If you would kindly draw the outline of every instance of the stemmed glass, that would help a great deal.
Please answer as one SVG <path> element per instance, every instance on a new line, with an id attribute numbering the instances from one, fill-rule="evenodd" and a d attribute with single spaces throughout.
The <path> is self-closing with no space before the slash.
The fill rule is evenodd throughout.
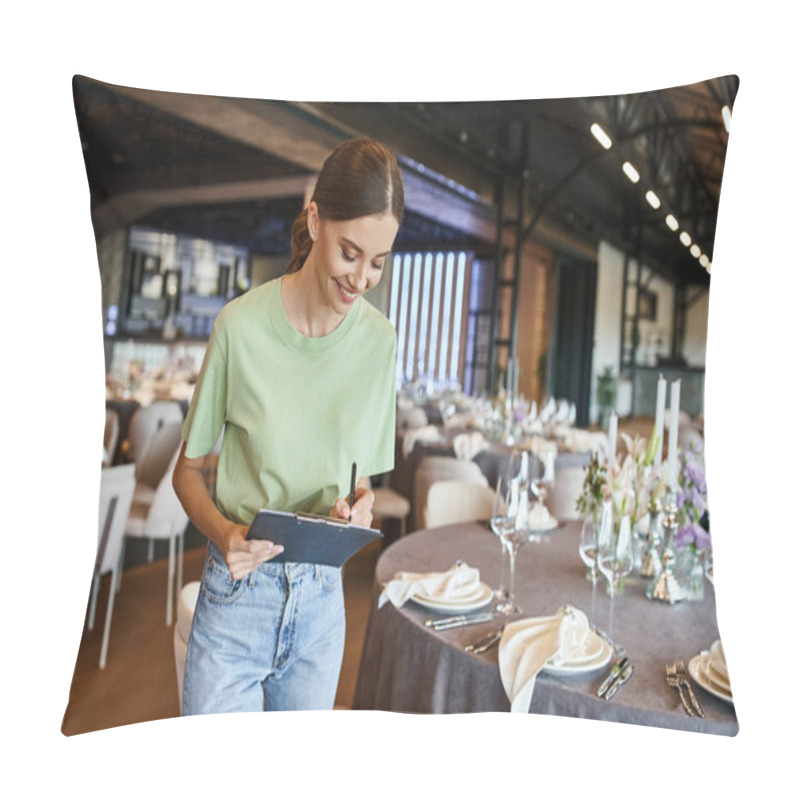
<path id="1" fill-rule="evenodd" d="M 582 526 L 579 547 L 579 553 L 582 560 L 587 567 L 586 579 L 592 582 L 592 599 L 590 625 L 595 627 L 596 590 L 599 577 L 598 560 L 598 547 L 599 523 L 592 516 L 588 516 L 584 521 Z"/>
<path id="2" fill-rule="evenodd" d="M 543 502 L 554 485 L 555 479 L 555 454 L 552 449 L 548 448 L 544 451 L 543 458 L 543 469 L 531 483 L 531 489 L 536 498 L 537 502 Z"/>
<path id="3" fill-rule="evenodd" d="M 614 518 L 613 506 L 611 501 L 605 501 L 603 508 L 600 529 L 598 537 L 598 567 L 608 582 L 610 591 L 608 628 L 607 635 L 609 640 L 613 642 L 613 604 L 621 579 L 633 570 L 633 548 L 630 516 L 626 515 L 621 516 L 618 526 Z"/>
<path id="4" fill-rule="evenodd" d="M 528 465 L 527 452 L 522 454 L 518 473 L 509 468 L 508 474 L 499 478 L 495 495 L 491 523 L 492 530 L 499 537 L 505 553 L 508 558 L 508 583 L 506 592 L 498 591 L 499 601 L 496 610 L 503 615 L 510 615 L 522 612 L 515 602 L 515 568 L 517 552 L 528 536 L 528 499 L 527 495 L 528 473 Z"/>

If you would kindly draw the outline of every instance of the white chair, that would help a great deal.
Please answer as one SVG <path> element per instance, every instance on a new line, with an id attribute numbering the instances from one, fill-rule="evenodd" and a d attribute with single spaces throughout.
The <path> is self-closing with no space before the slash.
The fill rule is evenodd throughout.
<path id="1" fill-rule="evenodd" d="M 119 415 L 114 409 L 106 409 L 103 445 L 104 453 L 103 466 L 110 466 L 113 462 L 115 452 L 117 445 L 119 434 Z"/>
<path id="2" fill-rule="evenodd" d="M 478 465 L 474 462 L 447 456 L 427 456 L 421 460 L 414 477 L 414 491 L 413 500 L 415 529 L 421 529 L 425 527 L 424 516 L 429 488 L 435 482 L 439 480 L 455 479 L 469 481 L 476 484 L 487 486 L 489 482 Z"/>
<path id="3" fill-rule="evenodd" d="M 188 517 L 172 486 L 172 474 L 180 452 L 180 445 L 174 452 L 166 470 L 151 498 L 134 498 L 125 528 L 125 538 L 167 539 L 169 544 L 169 557 L 168 566 L 166 624 L 171 626 L 173 618 L 173 603 L 176 587 L 182 586 L 184 533 L 188 523 Z M 124 541 L 121 556 L 124 557 Z M 119 580 L 116 587 L 118 592 Z"/>
<path id="4" fill-rule="evenodd" d="M 396 427 L 399 432 L 403 432 L 412 429 L 424 427 L 428 425 L 428 418 L 424 409 L 420 407 L 415 407 L 408 409 L 398 409 L 396 413 Z"/>
<path id="5" fill-rule="evenodd" d="M 153 434 L 166 423 L 183 422 L 183 415 L 180 405 L 173 401 L 157 401 L 147 406 L 143 406 L 137 409 L 131 417 L 128 434 L 128 457 L 136 464 L 143 454 Z"/>
<path id="6" fill-rule="evenodd" d="M 134 464 L 105 468 L 101 469 L 101 481 L 98 526 L 98 544 L 93 577 L 87 624 L 87 630 L 93 630 L 99 589 L 102 575 L 111 572 L 107 609 L 100 655 L 99 666 L 102 670 L 106 664 L 109 638 L 117 576 L 121 568 L 121 560 L 120 555 L 126 521 L 131 507 L 135 484 Z"/>
<path id="7" fill-rule="evenodd" d="M 181 589 L 178 600 L 177 619 L 174 629 L 173 644 L 178 689 L 179 703 L 182 713 L 182 706 L 184 675 L 188 645 L 192 622 L 200 588 L 200 581 L 192 581 Z"/>
<path id="8" fill-rule="evenodd" d="M 181 433 L 182 427 L 182 421 L 164 422 L 152 435 L 136 463 L 136 474 L 137 486 L 134 502 L 151 502 L 156 489 L 167 470 L 177 448 L 181 445 L 182 439 Z"/>
<path id="9" fill-rule="evenodd" d="M 431 528 L 464 522 L 487 521 L 492 517 L 495 493 L 488 485 L 477 485 L 473 481 L 457 480 L 441 480 L 433 483 L 429 488 L 424 515 L 424 528 Z"/>
<path id="10" fill-rule="evenodd" d="M 581 466 L 570 466 L 556 469 L 554 483 L 552 488 L 545 499 L 545 503 L 553 517 L 560 521 L 581 519 L 581 515 L 576 506 L 577 500 L 582 491 L 585 474 L 585 468 Z"/>
<path id="11" fill-rule="evenodd" d="M 410 512 L 410 501 L 400 493 L 390 487 L 380 486 L 370 486 L 375 497 L 373 505 L 373 515 L 383 521 L 389 519 L 397 519 L 400 523 L 400 538 L 405 535 L 407 527 L 407 519 Z"/>

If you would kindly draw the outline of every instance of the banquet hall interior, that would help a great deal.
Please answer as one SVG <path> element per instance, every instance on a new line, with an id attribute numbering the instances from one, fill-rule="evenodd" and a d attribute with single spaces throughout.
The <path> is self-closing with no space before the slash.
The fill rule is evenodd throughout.
<path id="1" fill-rule="evenodd" d="M 739 79 L 731 75 L 683 86 L 618 96 L 467 102 L 313 102 L 190 95 L 111 85 L 77 75 L 73 84 L 79 142 L 86 166 L 101 283 L 106 409 L 104 442 L 97 442 L 100 509 L 94 574 L 86 574 L 87 605 L 62 732 L 65 736 L 181 715 L 182 664 L 205 555 L 205 537 L 190 524 L 170 484 L 181 431 L 214 321 L 225 304 L 286 271 L 292 222 L 307 203 L 322 161 L 340 142 L 357 135 L 376 138 L 397 154 L 407 206 L 380 284 L 366 295 L 397 331 L 395 469 L 370 478 L 376 495 L 374 527 L 384 535 L 349 558 L 343 569 L 348 634 L 335 708 L 431 712 L 516 709 L 732 734 L 737 725 L 715 617 L 710 515 L 683 485 L 703 463 L 706 344 L 714 239 L 730 122 Z M 591 670 L 544 668 L 530 695 L 508 696 L 497 652 L 511 652 L 498 638 L 480 655 L 464 650 L 482 633 L 496 632 L 498 612 L 478 626 L 439 632 L 427 623 L 451 601 L 418 603 L 389 591 L 403 569 L 419 576 L 449 574 L 462 559 L 480 570 L 475 591 L 507 585 L 506 544 L 488 527 L 504 472 L 519 461 L 529 466 L 533 493 L 524 542 L 513 555 L 519 612 L 505 622 L 582 610 L 592 629 L 613 627 L 637 671 L 612 700 L 594 694 L 620 651 L 609 630 Z M 618 595 L 581 560 L 578 541 L 588 521 L 598 530 L 601 503 L 587 491 L 598 468 L 610 481 L 631 472 L 639 517 L 633 516 L 633 561 Z M 685 687 L 704 709 L 699 716 L 663 672 L 649 671 L 649 653 L 689 664 Z M 204 475 L 213 496 L 218 450 L 207 457 Z M 471 605 L 451 606 L 456 611 L 486 610 L 489 594 Z M 660 642 L 644 641 L 652 625 L 664 633 Z M 552 557 L 547 580 L 536 569 Z"/>

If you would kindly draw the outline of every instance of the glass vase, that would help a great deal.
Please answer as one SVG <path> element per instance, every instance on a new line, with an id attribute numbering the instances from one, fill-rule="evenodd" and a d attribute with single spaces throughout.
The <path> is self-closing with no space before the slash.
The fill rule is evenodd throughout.
<path id="1" fill-rule="evenodd" d="M 677 550 L 675 556 L 675 564 L 674 573 L 685 599 L 691 601 L 701 601 L 704 597 L 704 587 L 705 575 L 703 563 L 703 554 L 690 545 Z"/>

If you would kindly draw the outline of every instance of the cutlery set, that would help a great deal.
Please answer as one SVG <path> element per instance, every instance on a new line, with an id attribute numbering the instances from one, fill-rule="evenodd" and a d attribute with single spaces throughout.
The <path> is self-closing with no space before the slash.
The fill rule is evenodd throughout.
<path id="1" fill-rule="evenodd" d="M 690 683 L 686 676 L 684 661 L 680 660 L 670 665 L 666 665 L 666 678 L 669 686 L 677 689 L 684 710 L 689 716 L 705 717 L 702 709 L 696 698 Z M 686 690 L 691 702 L 687 702 L 686 696 L 684 693 L 684 687 Z"/>
<path id="2" fill-rule="evenodd" d="M 634 668 L 632 663 L 628 657 L 625 656 L 616 662 L 597 690 L 597 696 L 602 699 L 609 700 L 616 694 L 617 690 L 629 680 L 633 673 Z"/>
<path id="3" fill-rule="evenodd" d="M 485 613 L 471 614 L 464 614 L 451 617 L 435 619 L 427 619 L 424 623 L 426 627 L 431 628 L 436 631 L 440 631 L 463 627 L 489 621 L 494 618 L 494 614 L 490 612 Z"/>

